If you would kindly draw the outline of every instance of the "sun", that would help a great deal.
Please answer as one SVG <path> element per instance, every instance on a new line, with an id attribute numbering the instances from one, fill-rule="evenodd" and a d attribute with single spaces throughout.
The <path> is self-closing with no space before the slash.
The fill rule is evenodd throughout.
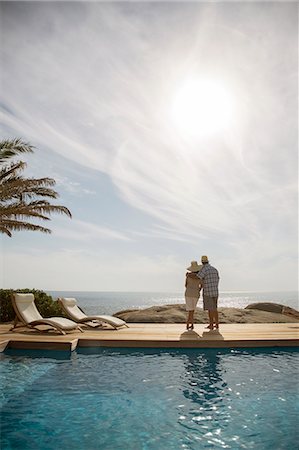
<path id="1" fill-rule="evenodd" d="M 182 85 L 175 96 L 172 107 L 172 116 L 176 126 L 181 133 L 187 137 L 198 137 L 205 136 L 217 133 L 226 129 L 232 124 L 233 102 L 229 90 L 224 87 L 221 83 L 207 80 L 189 80 Z"/>

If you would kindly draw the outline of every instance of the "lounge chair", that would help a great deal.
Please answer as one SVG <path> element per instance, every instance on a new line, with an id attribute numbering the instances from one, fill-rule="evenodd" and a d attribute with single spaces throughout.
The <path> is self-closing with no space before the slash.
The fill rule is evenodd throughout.
<path id="1" fill-rule="evenodd" d="M 17 293 L 12 295 L 12 304 L 16 314 L 13 327 L 9 330 L 12 331 L 16 329 L 16 328 L 23 327 L 33 328 L 39 331 L 49 331 L 54 328 L 56 330 L 60 333 L 64 335 L 69 331 L 79 331 L 83 332 L 83 330 L 79 327 L 77 323 L 65 318 L 61 317 L 57 317 L 43 318 L 40 314 L 36 307 L 34 300 L 34 295 L 31 293 Z M 50 329 L 42 330 L 35 328 L 40 325 L 47 325 L 51 327 Z"/>
<path id="2" fill-rule="evenodd" d="M 124 326 L 128 327 L 125 321 L 110 315 L 94 315 L 90 316 L 85 314 L 83 310 L 78 306 L 75 298 L 58 298 L 59 303 L 64 311 L 70 319 L 80 324 L 88 326 L 90 328 L 96 328 L 103 327 L 103 323 L 109 324 L 115 329 L 117 329 Z"/>

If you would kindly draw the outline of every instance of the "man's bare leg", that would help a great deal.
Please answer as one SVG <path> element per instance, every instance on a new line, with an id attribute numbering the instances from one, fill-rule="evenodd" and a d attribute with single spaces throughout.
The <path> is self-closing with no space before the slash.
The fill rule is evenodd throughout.
<path id="1" fill-rule="evenodd" d="M 208 310 L 209 320 L 209 324 L 207 328 L 210 328 L 208 329 L 213 330 L 213 323 L 214 319 L 213 315 L 213 311 Z"/>
<path id="2" fill-rule="evenodd" d="M 214 315 L 214 324 L 216 329 L 219 329 L 219 321 L 218 310 L 214 310 L 216 311 L 213 311 Z"/>

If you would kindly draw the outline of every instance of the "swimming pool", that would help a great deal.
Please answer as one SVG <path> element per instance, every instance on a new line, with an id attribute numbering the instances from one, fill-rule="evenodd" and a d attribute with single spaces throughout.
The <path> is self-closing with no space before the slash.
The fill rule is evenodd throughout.
<path id="1" fill-rule="evenodd" d="M 149 450 L 226 448 L 231 449 L 294 449 L 298 442 L 298 350 L 293 348 L 275 349 L 236 349 L 232 350 L 202 349 L 179 350 L 169 349 L 101 349 L 89 348 L 70 353 L 8 351 L 0 356 L 1 449 L 82 450 Z"/>

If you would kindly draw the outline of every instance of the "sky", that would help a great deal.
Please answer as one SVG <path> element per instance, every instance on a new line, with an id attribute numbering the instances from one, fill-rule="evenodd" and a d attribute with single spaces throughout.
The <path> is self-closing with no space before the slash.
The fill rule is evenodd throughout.
<path id="1" fill-rule="evenodd" d="M 54 177 L 60 197 L 55 203 L 67 206 L 72 211 L 72 219 L 53 214 L 50 224 L 52 235 L 33 232 L 15 232 L 12 238 L 0 235 L 0 285 L 5 288 L 34 288 L 48 290 L 131 291 L 160 291 L 183 292 L 186 267 L 205 254 L 220 273 L 220 291 L 271 291 L 298 290 L 298 6 L 296 2 L 1 2 L 1 137 L 6 138 L 20 137 L 35 146 L 35 153 L 21 158 L 27 161 L 26 177 Z"/>

